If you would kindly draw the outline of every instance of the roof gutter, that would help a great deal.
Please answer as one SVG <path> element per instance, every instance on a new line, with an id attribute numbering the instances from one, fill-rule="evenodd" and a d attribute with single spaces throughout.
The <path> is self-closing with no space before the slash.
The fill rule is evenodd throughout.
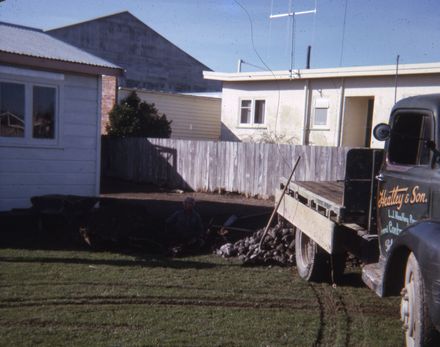
<path id="1" fill-rule="evenodd" d="M 104 75 L 117 77 L 122 75 L 124 70 L 120 68 L 114 68 L 103 66 L 90 65 L 83 63 L 77 63 L 58 60 L 31 56 L 5 52 L 0 52 L 0 63 L 11 65 L 21 65 L 26 67 L 39 68 L 46 70 L 60 71 L 65 72 L 72 72 L 93 75 Z"/>
<path id="2" fill-rule="evenodd" d="M 287 70 L 281 71 L 275 71 L 271 73 L 267 71 L 256 72 L 227 73 L 208 71 L 204 71 L 203 75 L 205 79 L 222 81 L 227 82 L 240 82 L 276 80 L 296 80 L 312 79 L 335 78 L 364 77 L 391 76 L 395 76 L 396 70 L 395 65 L 384 65 L 382 66 L 368 66 L 356 67 L 334 68 L 297 70 L 293 75 Z M 440 74 L 440 63 L 430 63 L 428 64 L 411 64 L 399 65 L 399 75 L 411 75 L 434 74 Z"/>

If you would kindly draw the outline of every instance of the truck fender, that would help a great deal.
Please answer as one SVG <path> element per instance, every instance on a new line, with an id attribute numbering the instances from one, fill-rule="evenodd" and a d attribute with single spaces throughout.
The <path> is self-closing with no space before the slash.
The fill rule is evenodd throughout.
<path id="1" fill-rule="evenodd" d="M 413 252 L 420 266 L 422 275 L 424 281 L 427 300 L 430 311 L 431 319 L 438 330 L 440 327 L 440 222 L 432 221 L 420 221 L 404 230 L 395 241 L 392 246 L 388 257 L 385 266 L 383 281 L 384 295 L 399 295 L 400 291 L 403 286 L 403 281 L 406 264 L 409 254 Z"/>

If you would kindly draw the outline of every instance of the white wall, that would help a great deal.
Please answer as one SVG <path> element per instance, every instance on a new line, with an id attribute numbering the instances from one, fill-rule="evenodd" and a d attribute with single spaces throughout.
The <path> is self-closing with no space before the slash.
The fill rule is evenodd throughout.
<path id="1" fill-rule="evenodd" d="M 171 128 L 172 130 L 171 138 L 181 139 L 212 140 L 219 140 L 220 136 L 221 120 L 220 122 L 221 112 L 221 99 L 212 97 L 153 92 L 149 92 L 140 90 L 135 90 L 140 99 L 149 103 L 154 103 L 160 114 L 165 114 L 168 120 L 172 120 Z M 119 101 L 128 96 L 131 90 L 123 88 L 118 91 L 118 99 Z"/>
<path id="2" fill-rule="evenodd" d="M 223 87 L 222 114 L 222 121 L 227 128 L 227 132 L 232 133 L 235 138 L 244 141 L 258 138 L 265 131 L 275 132 L 278 137 L 293 138 L 296 144 L 301 143 L 305 112 L 306 95 L 305 90 L 306 80 L 294 80 L 275 83 L 270 81 L 224 82 Z M 344 117 L 350 117 L 349 111 L 344 108 L 345 98 L 352 97 L 374 97 L 373 122 L 372 127 L 381 122 L 388 122 L 388 118 L 394 102 L 394 76 L 385 76 L 383 77 L 361 77 L 341 78 L 311 79 L 309 83 L 310 97 L 306 115 L 310 118 L 308 133 L 309 144 L 337 146 Z M 401 75 L 398 79 L 397 101 L 406 97 L 421 94 L 440 93 L 440 75 L 433 74 L 429 75 Z M 245 128 L 239 125 L 240 99 L 253 97 L 266 99 L 267 115 L 267 122 L 265 128 Z M 328 125 L 324 127 L 313 127 L 313 121 L 315 100 L 322 98 L 328 99 Z M 372 147 L 382 147 L 383 143 L 372 139 Z"/>
<path id="3" fill-rule="evenodd" d="M 35 77 L 29 78 L 26 73 L 21 77 L 11 74 L 0 66 L 0 80 L 5 78 L 17 81 L 30 81 L 38 83 L 55 83 L 59 86 L 58 133 L 58 138 L 52 143 L 46 144 L 40 143 L 36 140 L 27 144 L 20 144 L 20 139 L 16 139 L 13 145 L 9 139 L 0 138 L 0 211 L 7 210 L 14 208 L 25 208 L 30 206 L 30 198 L 37 195 L 52 194 L 71 194 L 89 196 L 96 196 L 99 192 L 99 168 L 100 155 L 99 151 L 100 111 L 100 78 L 67 74 L 56 74 L 59 78 L 55 82 L 52 78 L 55 74 L 38 72 Z"/>
<path id="4" fill-rule="evenodd" d="M 305 104 L 304 85 L 302 81 L 281 81 L 277 83 L 271 81 L 267 82 L 224 82 L 222 96 L 222 122 L 236 138 L 244 141 L 257 140 L 265 134 L 288 140 L 293 140 L 294 143 L 299 143 L 301 139 L 302 129 L 302 124 Z M 240 105 L 241 99 L 266 99 L 266 110 L 265 114 L 266 122 L 265 126 L 259 126 L 240 125 Z M 224 139 L 224 131 L 222 131 L 222 139 Z"/>

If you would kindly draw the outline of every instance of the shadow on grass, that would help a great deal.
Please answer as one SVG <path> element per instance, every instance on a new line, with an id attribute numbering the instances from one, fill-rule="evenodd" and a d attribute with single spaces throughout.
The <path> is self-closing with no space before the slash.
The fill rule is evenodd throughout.
<path id="1" fill-rule="evenodd" d="M 359 272 L 348 272 L 350 273 L 345 273 L 337 283 L 338 286 L 343 287 L 353 287 L 357 288 L 364 287 L 366 286 L 362 280 L 361 273 Z"/>
<path id="2" fill-rule="evenodd" d="M 106 266 L 127 267 L 135 266 L 148 267 L 166 267 L 176 269 L 204 269 L 213 268 L 219 266 L 223 266 L 222 264 L 218 264 L 181 259 L 161 257 L 147 256 L 139 257 L 132 260 L 93 259 L 83 258 L 50 257 L 0 257 L 0 262 L 21 263 L 33 263 L 56 264 L 64 264 L 85 265 L 96 266 L 102 265 Z"/>

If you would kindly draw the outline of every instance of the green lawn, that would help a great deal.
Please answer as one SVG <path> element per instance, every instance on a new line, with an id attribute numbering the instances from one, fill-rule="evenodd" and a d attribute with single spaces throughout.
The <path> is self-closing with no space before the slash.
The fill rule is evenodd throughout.
<path id="1" fill-rule="evenodd" d="M 236 261 L 229 261 L 213 256 L 202 256 L 171 259 L 80 251 L 57 251 L 0 249 L 0 345 L 5 346 L 233 346 L 303 346 L 320 345 L 343 346 L 402 346 L 401 328 L 398 317 L 398 298 L 381 299 L 359 283 L 359 273 L 348 274 L 349 284 L 335 288 L 325 284 L 309 284 L 300 280 L 292 269 L 273 267 L 243 267 Z"/>

